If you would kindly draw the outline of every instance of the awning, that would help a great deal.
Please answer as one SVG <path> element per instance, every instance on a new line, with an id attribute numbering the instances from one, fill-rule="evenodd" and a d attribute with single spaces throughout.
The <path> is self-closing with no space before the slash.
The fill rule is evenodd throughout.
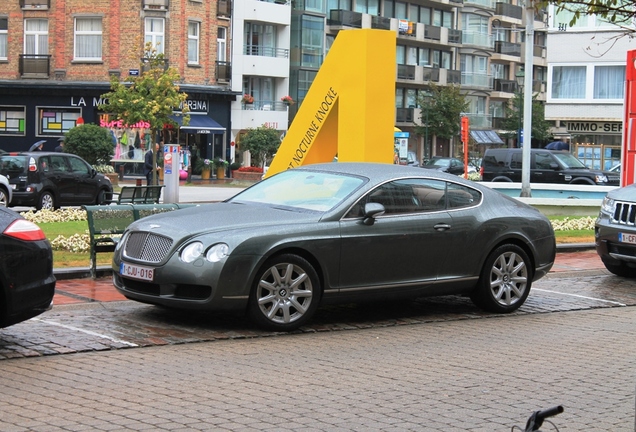
<path id="1" fill-rule="evenodd" d="M 224 132 L 226 129 L 213 119 L 206 115 L 198 114 L 190 114 L 190 119 L 189 124 L 184 126 L 182 121 L 184 117 L 174 115 L 170 117 L 178 124 L 180 129 L 189 131 L 193 130 L 206 131 L 198 133 L 208 133 L 212 131 Z"/>
<path id="2" fill-rule="evenodd" d="M 471 130 L 470 133 L 471 137 L 479 144 L 490 145 L 503 145 L 504 143 L 502 139 L 498 135 L 495 131 L 491 130 Z"/>

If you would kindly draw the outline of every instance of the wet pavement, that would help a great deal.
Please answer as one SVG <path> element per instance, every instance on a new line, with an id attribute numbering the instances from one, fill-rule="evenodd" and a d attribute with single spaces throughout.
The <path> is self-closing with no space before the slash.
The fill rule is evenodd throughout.
<path id="1" fill-rule="evenodd" d="M 25 322 L 0 330 L 0 360 L 5 359 L 128 348 L 183 344 L 187 343 L 280 336 L 284 334 L 260 330 L 242 315 L 171 310 L 127 300 L 114 289 L 110 277 L 102 277 L 94 280 L 89 278 L 58 280 L 53 309 Z M 533 284 L 532 292 L 525 304 L 517 311 L 504 317 L 631 306 L 636 305 L 636 293 L 633 280 L 616 277 L 605 270 L 595 251 L 589 249 L 557 254 L 555 266 L 548 275 Z M 477 309 L 468 298 L 456 296 L 445 296 L 406 301 L 351 304 L 320 307 L 309 324 L 294 333 L 312 333 L 388 327 L 459 320 L 503 317 Z"/>

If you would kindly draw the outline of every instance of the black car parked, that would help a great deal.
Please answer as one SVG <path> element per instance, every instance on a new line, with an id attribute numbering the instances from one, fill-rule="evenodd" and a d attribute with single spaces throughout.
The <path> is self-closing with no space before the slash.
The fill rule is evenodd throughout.
<path id="1" fill-rule="evenodd" d="M 445 172 L 456 175 L 460 175 L 464 174 L 464 162 L 456 158 L 448 157 L 434 157 L 428 161 L 421 167 L 428 169 L 435 169 L 439 171 Z"/>
<path id="2" fill-rule="evenodd" d="M 0 155 L 0 173 L 9 178 L 10 185 L 13 189 L 13 197 L 9 206 L 33 206 L 39 209 L 55 209 L 61 206 L 99 204 L 103 203 L 110 195 L 113 189 L 109 179 L 102 174 L 96 172 L 94 168 L 80 157 L 72 154 L 53 152 L 26 152 L 22 153 L 7 153 Z"/>
<path id="3" fill-rule="evenodd" d="M 530 172 L 530 183 L 583 184 L 613 186 L 618 186 L 620 181 L 620 175 L 616 173 L 590 169 L 574 156 L 566 151 L 553 151 L 545 149 L 531 149 Z M 505 148 L 503 149 L 487 149 L 482 160 L 481 175 L 483 181 L 522 182 L 522 148 Z"/>
<path id="4" fill-rule="evenodd" d="M 41 229 L 35 224 L 25 219 L 13 210 L 0 206 L 0 328 L 8 326 L 28 319 L 40 314 L 50 308 L 54 294 L 56 280 L 53 274 L 53 258 L 51 246 Z"/>

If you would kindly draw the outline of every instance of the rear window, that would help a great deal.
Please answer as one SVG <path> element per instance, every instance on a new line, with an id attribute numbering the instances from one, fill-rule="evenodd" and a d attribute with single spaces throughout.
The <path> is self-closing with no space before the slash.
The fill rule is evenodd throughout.
<path id="1" fill-rule="evenodd" d="M 0 158 L 0 174 L 11 178 L 22 174 L 27 172 L 28 166 L 28 160 L 26 156 L 2 155 Z"/>

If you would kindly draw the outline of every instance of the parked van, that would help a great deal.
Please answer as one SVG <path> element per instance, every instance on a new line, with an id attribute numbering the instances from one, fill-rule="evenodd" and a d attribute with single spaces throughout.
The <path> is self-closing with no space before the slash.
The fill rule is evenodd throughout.
<path id="1" fill-rule="evenodd" d="M 583 184 L 613 186 L 619 186 L 620 180 L 620 174 L 611 172 L 591 169 L 587 167 L 578 159 L 567 151 L 555 151 L 544 149 L 531 149 L 530 168 L 530 183 Z M 481 175 L 483 181 L 506 182 L 521 182 L 522 170 L 522 148 L 503 148 L 501 149 L 487 149 L 482 160 Z"/>

